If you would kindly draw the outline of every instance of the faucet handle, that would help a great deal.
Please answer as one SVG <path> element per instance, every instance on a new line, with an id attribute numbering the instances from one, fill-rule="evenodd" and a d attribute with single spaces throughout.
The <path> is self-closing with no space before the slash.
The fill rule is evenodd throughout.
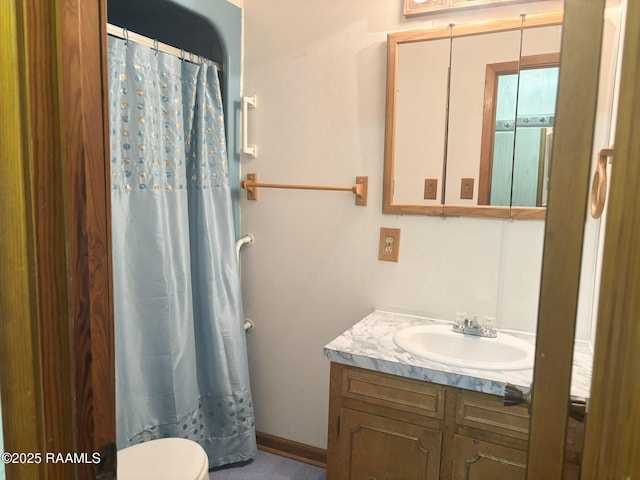
<path id="1" fill-rule="evenodd" d="M 483 318 L 482 326 L 484 329 L 491 330 L 495 330 L 496 326 L 496 321 L 494 316 L 490 315 L 485 315 Z"/>

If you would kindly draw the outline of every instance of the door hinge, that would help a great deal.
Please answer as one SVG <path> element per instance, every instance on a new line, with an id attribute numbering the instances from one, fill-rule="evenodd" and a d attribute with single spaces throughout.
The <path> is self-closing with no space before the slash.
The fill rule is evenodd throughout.
<path id="1" fill-rule="evenodd" d="M 337 418 L 337 433 L 338 437 L 340 434 L 340 430 L 341 418 L 339 415 Z"/>

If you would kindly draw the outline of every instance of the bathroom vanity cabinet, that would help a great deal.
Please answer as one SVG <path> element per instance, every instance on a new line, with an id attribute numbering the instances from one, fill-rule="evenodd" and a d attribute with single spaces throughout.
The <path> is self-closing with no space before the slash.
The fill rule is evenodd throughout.
<path id="1" fill-rule="evenodd" d="M 332 362 L 330 393 L 327 480 L 436 479 L 525 479 L 529 417 L 525 407 L 503 407 L 501 397 L 353 367 Z M 568 428 L 566 450 L 565 479 L 578 479 L 579 475 L 583 443 L 584 425 L 570 418 Z"/>

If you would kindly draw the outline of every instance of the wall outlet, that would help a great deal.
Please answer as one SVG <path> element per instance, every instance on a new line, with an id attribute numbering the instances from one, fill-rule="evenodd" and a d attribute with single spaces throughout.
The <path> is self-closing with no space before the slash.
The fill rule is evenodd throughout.
<path id="1" fill-rule="evenodd" d="M 460 199 L 473 199 L 474 187 L 474 178 L 461 178 L 461 188 Z"/>
<path id="2" fill-rule="evenodd" d="M 438 179 L 425 179 L 424 190 L 424 199 L 428 199 L 437 200 L 437 187 Z"/>
<path id="3" fill-rule="evenodd" d="M 380 231 L 379 260 L 386 261 L 398 262 L 399 254 L 400 229 L 385 228 L 381 228 Z"/>

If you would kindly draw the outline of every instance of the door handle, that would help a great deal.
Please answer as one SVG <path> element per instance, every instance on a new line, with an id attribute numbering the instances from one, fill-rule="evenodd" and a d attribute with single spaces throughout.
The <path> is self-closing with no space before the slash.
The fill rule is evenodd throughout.
<path id="1" fill-rule="evenodd" d="M 518 387 L 512 384 L 508 383 L 505 386 L 505 390 L 503 398 L 503 406 L 509 406 L 522 405 L 526 406 L 530 413 L 531 406 L 532 400 L 532 396 L 533 386 L 531 385 L 528 392 L 524 392 Z"/>
<path id="2" fill-rule="evenodd" d="M 518 387 L 512 384 L 508 383 L 505 386 L 505 392 L 503 396 L 503 406 L 509 406 L 522 405 L 527 407 L 530 415 L 531 413 L 531 409 L 533 393 L 533 385 L 530 385 L 529 391 L 525 393 Z M 586 415 L 586 401 L 578 399 L 570 399 L 569 404 L 569 409 L 568 413 L 570 417 L 579 422 L 584 422 Z"/>

